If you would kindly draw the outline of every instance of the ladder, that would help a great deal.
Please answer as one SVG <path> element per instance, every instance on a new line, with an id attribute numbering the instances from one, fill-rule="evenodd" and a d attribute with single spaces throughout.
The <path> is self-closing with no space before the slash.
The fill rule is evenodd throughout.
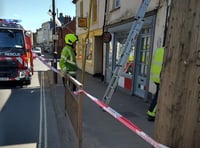
<path id="1" fill-rule="evenodd" d="M 124 46 L 123 52 L 121 55 L 114 71 L 111 79 L 108 85 L 102 100 L 104 103 L 109 104 L 109 103 L 111 100 L 111 98 L 116 89 L 118 85 L 118 81 L 120 76 L 123 71 L 124 66 L 126 63 L 129 55 L 131 51 L 132 46 L 136 44 L 137 38 L 143 25 L 144 21 L 144 16 L 146 12 L 151 0 L 142 0 L 142 1 L 138 9 L 132 26 Z"/>

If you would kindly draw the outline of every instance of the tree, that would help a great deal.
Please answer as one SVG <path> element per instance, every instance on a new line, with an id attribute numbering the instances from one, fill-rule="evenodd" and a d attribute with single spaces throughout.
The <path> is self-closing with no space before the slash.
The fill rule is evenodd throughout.
<path id="1" fill-rule="evenodd" d="M 200 146 L 200 0 L 172 0 L 171 3 L 169 21 L 166 42 L 163 68 L 161 76 L 161 83 L 158 100 L 156 117 L 155 126 L 155 139 L 160 142 L 174 148 L 196 148 Z M 162 0 L 162 4 L 166 2 L 166 0 Z"/>

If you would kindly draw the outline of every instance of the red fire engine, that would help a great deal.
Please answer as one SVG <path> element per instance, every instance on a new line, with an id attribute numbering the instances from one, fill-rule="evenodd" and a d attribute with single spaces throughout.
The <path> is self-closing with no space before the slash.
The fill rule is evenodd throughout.
<path id="1" fill-rule="evenodd" d="M 29 85 L 31 82 L 31 77 L 33 74 L 33 66 L 32 45 L 32 35 L 30 31 L 26 31 L 19 23 L 21 21 L 17 20 L 5 19 L 0 19 L 0 81 L 15 81 L 20 83 L 18 84 L 22 86 L 25 85 Z"/>

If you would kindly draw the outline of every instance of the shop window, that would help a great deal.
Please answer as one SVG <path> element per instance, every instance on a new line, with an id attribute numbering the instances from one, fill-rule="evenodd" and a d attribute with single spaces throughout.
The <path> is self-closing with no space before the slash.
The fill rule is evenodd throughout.
<path id="1" fill-rule="evenodd" d="M 125 31 L 121 32 L 115 34 L 116 42 L 115 40 L 116 44 L 116 64 L 118 64 L 119 60 L 120 59 L 123 52 L 124 52 L 124 48 L 127 37 L 129 32 L 128 31 Z M 127 59 L 127 61 L 124 68 L 124 74 L 133 75 L 134 66 L 135 56 L 134 57 L 135 51 L 135 47 L 132 47 L 131 50 L 130 54 Z"/>
<path id="2" fill-rule="evenodd" d="M 80 60 L 82 60 L 82 53 L 84 50 L 85 45 L 85 41 L 84 38 L 80 38 L 79 36 L 79 41 L 78 42 L 76 51 L 77 55 L 77 59 Z"/>
<path id="3" fill-rule="evenodd" d="M 92 45 L 93 41 L 92 38 L 89 38 L 86 52 L 86 60 L 88 61 L 92 61 L 93 57 L 92 59 L 93 55 L 93 50 Z"/>
<path id="4" fill-rule="evenodd" d="M 109 62 L 108 60 L 109 64 L 108 62 L 109 69 L 112 69 L 112 63 L 113 59 L 112 61 L 113 55 L 113 45 L 111 41 L 109 44 Z"/>
<path id="5" fill-rule="evenodd" d="M 134 65 L 135 59 L 135 55 L 134 57 L 135 53 L 135 47 L 132 47 L 131 51 L 126 64 L 124 69 L 124 73 L 131 75 L 133 75 Z"/>
<path id="6" fill-rule="evenodd" d="M 83 56 L 82 56 L 85 51 L 86 47 L 85 38 L 80 38 L 79 36 L 79 40 L 77 45 L 77 49 L 76 54 L 77 52 L 77 58 L 78 60 L 82 60 Z M 93 43 L 92 38 L 89 38 L 87 46 L 86 54 L 85 52 L 86 55 L 85 54 L 86 61 L 91 62 L 93 59 L 93 54 L 92 41 Z"/>

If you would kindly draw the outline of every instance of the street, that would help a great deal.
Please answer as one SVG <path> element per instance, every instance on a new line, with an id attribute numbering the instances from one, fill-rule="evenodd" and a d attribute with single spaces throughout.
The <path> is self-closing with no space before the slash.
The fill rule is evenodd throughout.
<path id="1" fill-rule="evenodd" d="M 0 87 L 0 147 L 3 146 L 22 144 L 28 144 L 32 143 L 36 145 L 36 143 L 38 148 L 60 148 L 58 137 L 56 121 L 52 103 L 50 97 L 49 91 L 45 82 L 45 76 L 44 71 L 49 69 L 36 58 L 34 61 L 34 74 L 32 78 L 31 85 L 25 86 L 22 88 L 18 86 L 12 84 L 6 83 L 1 82 Z"/>

